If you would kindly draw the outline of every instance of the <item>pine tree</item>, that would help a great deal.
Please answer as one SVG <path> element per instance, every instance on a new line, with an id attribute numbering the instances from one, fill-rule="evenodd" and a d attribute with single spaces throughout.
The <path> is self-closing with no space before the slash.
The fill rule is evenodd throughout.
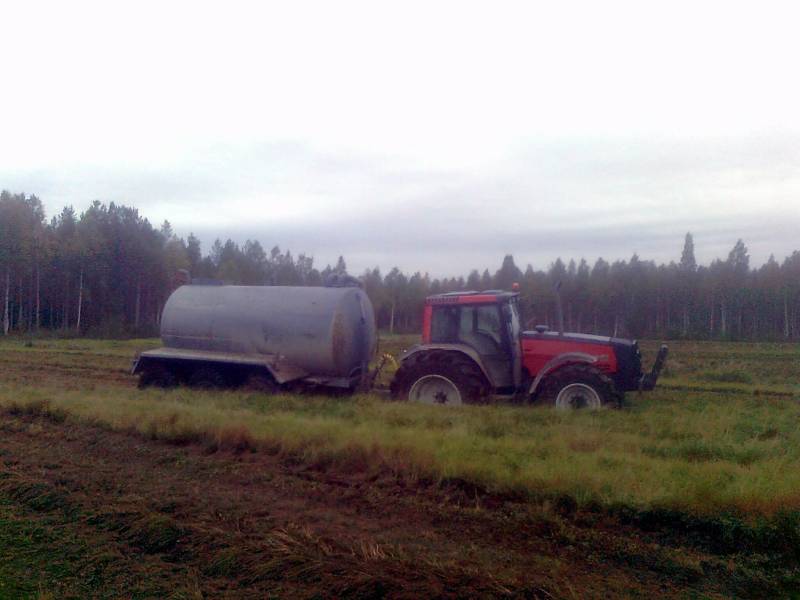
<path id="1" fill-rule="evenodd" d="M 697 265 L 695 257 L 693 237 L 691 233 L 687 231 L 685 238 L 684 245 L 679 265 L 682 271 L 693 272 L 697 270 Z"/>
<path id="2" fill-rule="evenodd" d="M 522 271 L 516 266 L 512 255 L 509 254 L 504 257 L 501 267 L 497 272 L 494 279 L 494 285 L 497 289 L 510 290 L 513 283 L 519 283 L 522 278 Z"/>

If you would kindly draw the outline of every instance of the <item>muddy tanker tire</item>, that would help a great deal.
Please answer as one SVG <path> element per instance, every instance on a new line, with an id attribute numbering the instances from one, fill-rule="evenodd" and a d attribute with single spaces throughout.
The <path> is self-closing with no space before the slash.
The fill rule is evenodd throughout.
<path id="1" fill-rule="evenodd" d="M 139 377 L 138 387 L 141 389 L 149 387 L 168 388 L 176 386 L 178 382 L 176 375 L 169 369 L 163 365 L 159 364 L 150 364 L 143 367 Z"/>
<path id="2" fill-rule="evenodd" d="M 537 403 L 544 405 L 548 405 L 564 410 L 584 408 L 595 409 L 619 406 L 619 396 L 611 379 L 599 370 L 589 365 L 581 364 L 572 364 L 561 368 L 551 374 L 543 381 L 541 391 L 538 395 Z"/>
<path id="3" fill-rule="evenodd" d="M 395 400 L 412 401 L 433 404 L 455 405 L 467 403 L 483 403 L 489 395 L 489 386 L 478 366 L 468 357 L 457 352 L 421 352 L 406 359 L 398 370 L 391 384 L 391 395 Z"/>
<path id="4" fill-rule="evenodd" d="M 226 387 L 226 381 L 224 376 L 220 370 L 215 367 L 206 366 L 197 368 L 189 377 L 189 382 L 190 386 L 201 389 L 216 389 Z"/>

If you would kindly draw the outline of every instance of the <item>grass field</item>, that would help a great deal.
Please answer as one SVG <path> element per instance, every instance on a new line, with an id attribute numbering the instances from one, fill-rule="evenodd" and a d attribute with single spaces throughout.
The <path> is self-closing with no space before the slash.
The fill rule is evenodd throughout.
<path id="1" fill-rule="evenodd" d="M 258 595 L 269 589 L 313 597 L 330 578 L 349 582 L 345 595 L 416 595 L 420 581 L 431 590 L 481 590 L 486 595 L 578 597 L 641 594 L 727 596 L 789 595 L 800 583 L 800 366 L 798 345 L 675 342 L 659 390 L 645 395 L 630 394 L 625 410 L 564 413 L 545 408 L 506 405 L 447 408 L 392 403 L 377 393 L 340 398 L 177 389 L 139 391 L 127 371 L 134 352 L 158 345 L 158 341 L 12 340 L 0 341 L 0 403 L 10 447 L 0 445 L 4 468 L 0 482 L 0 555 L 17 557 L 0 565 L 0 597 L 114 595 L 140 573 L 139 596 L 161 595 L 157 581 L 142 574 L 159 573 L 184 597 Z M 110 435 L 116 445 L 146 445 L 148 452 L 184 457 L 179 469 L 143 465 L 129 476 L 157 489 L 182 473 L 174 489 L 201 485 L 196 473 L 246 463 L 297 490 L 296 507 L 253 539 L 251 551 L 225 549 L 224 538 L 240 534 L 220 531 L 218 544 L 186 491 L 187 515 L 163 510 L 154 497 L 178 492 L 119 491 L 129 483 L 86 471 L 115 461 L 85 439 Z M 345 536 L 318 537 L 345 512 L 336 499 L 341 487 L 367 504 Z M 416 539 L 408 524 L 423 513 L 440 516 L 429 523 L 429 539 Z M 381 349 L 395 354 L 416 340 L 408 335 L 384 339 Z M 150 572 L 121 560 L 130 550 L 148 556 Z M 219 502 L 248 514 L 248 493 Z M 265 552 L 276 563 L 266 576 L 254 574 Z M 60 445 L 86 463 L 81 471 L 68 455 L 50 454 Z M 158 571 L 171 562 L 187 567 L 182 575 Z M 321 508 L 305 506 L 307 494 L 322 494 Z M 658 344 L 644 343 L 645 360 L 651 362 Z M 81 492 L 84 478 L 94 480 L 95 495 Z M 77 524 L 99 522 L 87 539 Z M 410 564 L 423 564 L 416 585 L 404 572 L 420 571 Z M 263 494 L 272 494 L 269 482 L 253 484 Z M 86 568 L 95 574 L 88 585 L 79 575 Z M 454 534 L 448 523 L 470 522 Z M 194 540 L 174 557 L 183 537 Z M 381 533 L 383 518 L 395 525 Z"/>

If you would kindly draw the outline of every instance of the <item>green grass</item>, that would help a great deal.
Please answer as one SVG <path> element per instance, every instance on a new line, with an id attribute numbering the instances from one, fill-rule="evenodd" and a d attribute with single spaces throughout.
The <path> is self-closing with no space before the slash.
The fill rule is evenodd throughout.
<path id="1" fill-rule="evenodd" d="M 45 596 L 54 589 L 58 582 L 78 568 L 76 564 L 85 553 L 85 549 L 81 547 L 73 547 L 67 556 L 54 556 L 53 551 L 54 538 L 49 527 L 26 518 L 7 502 L 0 500 L 0 599 L 5 600 Z"/>
<path id="2" fill-rule="evenodd" d="M 130 598 L 164 597 L 168 592 L 157 583 L 148 582 L 146 577 L 134 577 L 120 569 L 120 563 L 125 564 L 120 550 L 103 537 L 90 537 L 81 524 L 78 515 L 65 515 L 59 511 L 53 512 L 48 498 L 49 492 L 45 492 L 41 504 L 35 488 L 26 490 L 27 498 L 9 497 L 4 491 L 0 491 L 0 600 L 39 599 L 105 597 L 116 597 L 119 589 L 124 589 Z"/>
<path id="3" fill-rule="evenodd" d="M 24 351 L 36 353 L 49 352 L 57 352 L 61 354 L 71 354 L 113 356 L 132 358 L 132 354 L 141 350 L 154 348 L 161 345 L 159 338 L 149 338 L 118 340 L 103 340 L 76 338 L 67 339 L 49 338 L 28 338 L 12 336 L 7 338 L 0 339 L 0 349 L 12 349 L 16 351 Z"/>
<path id="4" fill-rule="evenodd" d="M 663 376 L 664 381 L 677 384 L 710 383 L 727 383 L 740 384 L 742 390 L 763 389 L 781 390 L 800 394 L 800 344 L 671 341 L 670 353 Z M 642 345 L 648 367 L 657 349 L 657 343 L 645 341 Z"/>
<path id="5" fill-rule="evenodd" d="M 596 503 L 605 506 L 622 504 L 641 509 L 665 507 L 707 514 L 727 510 L 769 515 L 783 508 L 800 508 L 800 472 L 794 467 L 800 459 L 800 408 L 795 402 L 744 395 L 658 392 L 635 398 L 628 410 L 566 413 L 544 408 L 505 406 L 469 406 L 449 409 L 390 402 L 366 394 L 350 399 L 201 391 L 185 389 L 163 391 L 108 388 L 78 391 L 0 385 L 0 405 L 7 409 L 45 411 L 59 418 L 76 418 L 119 430 L 134 430 L 150 437 L 180 442 L 195 441 L 217 448 L 252 449 L 278 453 L 309 464 L 357 469 L 392 469 L 411 477 L 441 480 L 464 480 L 492 491 L 518 493 L 537 499 L 569 494 L 581 505 Z"/>

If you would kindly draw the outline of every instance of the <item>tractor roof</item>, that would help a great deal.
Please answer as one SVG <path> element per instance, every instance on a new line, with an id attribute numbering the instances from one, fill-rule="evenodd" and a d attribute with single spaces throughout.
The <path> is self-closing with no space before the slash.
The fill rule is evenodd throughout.
<path id="1" fill-rule="evenodd" d="M 430 296 L 426 298 L 426 304 L 430 305 L 435 304 L 481 304 L 498 303 L 506 301 L 519 295 L 518 292 L 510 292 L 502 290 L 487 290 L 485 291 L 471 291 L 449 292 Z"/>

